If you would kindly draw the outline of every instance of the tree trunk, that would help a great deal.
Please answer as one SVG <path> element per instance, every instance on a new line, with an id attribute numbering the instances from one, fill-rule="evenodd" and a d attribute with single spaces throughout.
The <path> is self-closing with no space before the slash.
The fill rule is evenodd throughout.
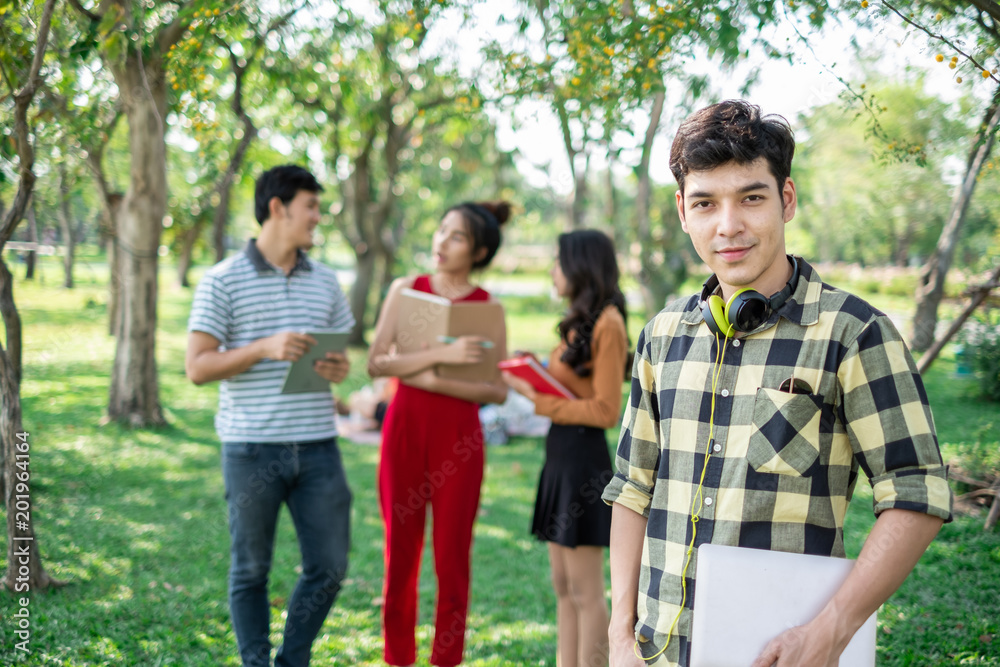
<path id="1" fill-rule="evenodd" d="M 375 310 L 376 316 L 380 313 L 382 304 L 392 280 L 395 267 L 395 256 L 402 230 L 389 228 L 395 208 L 397 197 L 393 191 L 400 170 L 399 153 L 409 140 L 408 132 L 394 121 L 393 115 L 394 105 L 387 102 L 383 109 L 383 118 L 387 128 L 384 154 L 386 171 L 384 181 L 383 194 L 372 217 L 371 224 L 381 270 L 378 288 L 377 306 Z"/>
<path id="2" fill-rule="evenodd" d="M 356 272 L 355 281 L 350 290 L 350 306 L 355 318 L 355 326 L 351 333 L 349 341 L 351 345 L 365 345 L 364 332 L 364 320 L 368 305 L 368 300 L 372 285 L 374 281 L 376 266 L 376 252 L 369 246 L 362 244 L 363 249 L 355 247 L 356 259 Z"/>
<path id="3" fill-rule="evenodd" d="M 236 174 L 240 168 L 250 145 L 257 135 L 257 130 L 252 120 L 246 112 L 242 104 L 243 76 L 247 67 L 239 65 L 239 59 L 230 52 L 234 73 L 236 77 L 236 85 L 233 96 L 232 107 L 243 126 L 243 134 L 232 156 L 228 167 L 216 188 L 219 198 L 219 203 L 215 208 L 213 222 L 213 240 L 216 262 L 221 262 L 225 257 L 225 233 L 229 215 L 232 185 Z"/>
<path id="4" fill-rule="evenodd" d="M 228 221 L 230 189 L 229 185 L 225 185 L 224 194 L 221 194 L 219 204 L 215 209 L 213 215 L 213 244 L 216 263 L 221 262 L 225 257 L 226 252 L 225 233 Z M 186 285 L 187 279 L 186 274 L 190 264 L 191 256 L 190 252 L 187 256 L 187 262 L 188 266 L 184 268 L 183 279 L 182 285 Z M 193 250 L 194 242 L 198 236 L 195 236 L 191 241 L 190 249 Z M 184 242 L 187 243 L 187 237 Z"/>
<path id="5" fill-rule="evenodd" d="M 37 220 L 36 215 L 34 197 L 27 211 L 28 229 L 28 241 L 37 244 L 38 240 Z M 37 258 L 37 252 L 33 250 L 29 250 L 26 255 L 25 280 L 34 280 L 35 269 Z"/>
<path id="6" fill-rule="evenodd" d="M 647 320 L 663 308 L 666 297 L 664 286 L 659 279 L 659 272 L 654 264 L 653 257 L 654 244 L 652 236 L 650 213 L 651 183 L 649 169 L 652 147 L 661 117 L 665 99 L 665 91 L 660 91 L 655 94 L 650 114 L 650 121 L 646 131 L 640 162 L 636 169 L 637 183 L 636 208 L 636 222 L 638 235 L 640 268 L 639 281 Z"/>
<path id="7" fill-rule="evenodd" d="M 63 263 L 64 269 L 64 288 L 70 289 L 74 288 L 73 276 L 75 237 L 72 222 L 69 203 L 70 197 L 70 189 L 64 161 L 60 161 L 59 166 L 60 192 L 59 219 L 62 239 L 64 247 L 64 259 Z"/>
<path id="8" fill-rule="evenodd" d="M 965 219 L 968 208 L 977 183 L 978 176 L 992 149 L 997 126 L 1000 122 L 1000 88 L 998 88 L 983 118 L 979 133 L 974 137 L 972 149 L 969 154 L 965 176 L 952 201 L 948 220 L 943 229 L 934 253 L 923 268 L 917 291 L 917 305 L 913 323 L 912 349 L 916 351 L 926 351 L 934 341 L 938 315 L 938 307 L 943 296 L 946 278 Z"/>
<path id="9" fill-rule="evenodd" d="M 21 363 L 21 322 L 13 297 L 13 278 L 5 262 L 0 258 L 0 306 L 7 335 L 7 350 L 0 349 L 0 433 L 3 451 L 3 485 L 5 505 L 7 509 L 7 568 L 2 585 L 9 590 L 19 592 L 42 590 L 63 584 L 51 578 L 42 564 L 33 526 L 31 507 L 30 478 L 31 474 L 30 455 L 33 442 L 29 433 L 24 432 L 20 397 Z"/>
<path id="10" fill-rule="evenodd" d="M 965 322 L 980 305 L 988 298 L 992 291 L 992 287 L 983 287 L 972 292 L 970 302 L 960 315 L 952 322 L 949 328 L 942 336 L 934 342 L 920 359 L 917 365 L 918 372 L 922 374 L 927 370 L 948 342 L 961 328 Z M 994 285 L 1000 278 L 1000 266 L 997 266 L 987 280 L 986 285 Z"/>
<path id="11" fill-rule="evenodd" d="M 108 265 L 108 333 L 112 336 L 117 335 L 119 325 L 120 279 L 120 271 L 118 265 L 118 219 L 123 197 L 121 193 L 111 192 L 103 168 L 103 153 L 106 142 L 87 148 L 87 163 L 100 192 L 102 205 L 101 222 L 101 235 Z M 109 124 L 109 136 L 111 127 L 117 123 L 117 114 Z"/>
<path id="12" fill-rule="evenodd" d="M 571 206 L 570 227 L 569 231 L 583 229 L 586 224 L 587 192 L 587 169 L 577 169 L 574 179 L 574 188 Z"/>
<path id="13" fill-rule="evenodd" d="M 193 257 L 193 251 L 197 241 L 200 236 L 203 225 L 203 218 L 198 217 L 191 228 L 185 231 L 182 238 L 182 245 L 181 252 L 178 259 L 177 272 L 178 285 L 184 288 L 190 288 L 189 273 Z"/>
<path id="14" fill-rule="evenodd" d="M 350 179 L 350 203 L 352 216 L 357 235 L 354 247 L 357 265 L 355 281 L 350 290 L 350 303 L 355 322 L 349 341 L 351 345 L 364 345 L 365 316 L 367 311 L 368 299 L 375 272 L 376 250 L 369 222 L 371 189 L 370 159 L 374 136 L 370 135 L 365 147 L 354 161 L 354 170 Z"/>
<path id="15" fill-rule="evenodd" d="M 30 514 L 30 436 L 23 431 L 20 392 L 22 349 L 21 321 L 13 297 L 13 277 L 2 257 L 3 248 L 20 222 L 31 197 L 36 178 L 33 172 L 34 150 L 30 140 L 27 113 L 41 82 L 39 76 L 46 49 L 55 0 L 47 0 L 42 11 L 30 71 L 21 90 L 14 92 L 13 135 L 16 139 L 19 183 L 11 210 L 6 214 L 0 227 L 0 310 L 5 332 L 6 349 L 0 346 L 0 459 L 3 470 L 1 485 L 7 513 L 7 568 L 2 584 L 16 592 L 42 590 L 60 583 L 52 579 L 43 568 Z"/>
<path id="16" fill-rule="evenodd" d="M 117 336 L 121 323 L 121 291 L 122 273 L 120 264 L 121 254 L 119 247 L 118 231 L 119 227 L 118 220 L 125 195 L 114 193 L 109 204 L 109 220 L 111 225 L 109 241 L 107 245 L 106 256 L 109 274 L 108 293 L 108 331 L 111 336 Z"/>
<path id="17" fill-rule="evenodd" d="M 603 224 L 608 226 L 616 248 L 620 253 L 627 247 L 623 232 L 618 223 L 618 194 L 615 185 L 613 167 L 615 160 L 609 145 L 607 170 L 604 176 L 604 185 L 606 201 L 604 207 L 604 217 Z"/>
<path id="18" fill-rule="evenodd" d="M 162 58 L 155 54 L 145 54 L 142 60 L 132 51 L 124 67 L 115 72 L 129 126 L 129 142 L 131 158 L 130 185 L 122 204 L 118 224 L 118 265 L 121 280 L 120 309 L 116 353 L 110 383 L 108 416 L 113 419 L 126 421 L 134 426 L 162 424 L 164 420 L 159 402 L 155 350 L 157 319 L 157 300 L 158 250 L 166 207 L 165 74 Z"/>

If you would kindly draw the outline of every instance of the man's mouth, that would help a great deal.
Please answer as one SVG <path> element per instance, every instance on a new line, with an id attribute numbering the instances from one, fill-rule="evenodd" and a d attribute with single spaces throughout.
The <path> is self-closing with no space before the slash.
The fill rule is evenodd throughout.
<path id="1" fill-rule="evenodd" d="M 728 247 L 716 251 L 717 254 L 727 261 L 737 261 L 744 258 L 752 248 L 752 246 L 748 246 L 746 247 Z"/>

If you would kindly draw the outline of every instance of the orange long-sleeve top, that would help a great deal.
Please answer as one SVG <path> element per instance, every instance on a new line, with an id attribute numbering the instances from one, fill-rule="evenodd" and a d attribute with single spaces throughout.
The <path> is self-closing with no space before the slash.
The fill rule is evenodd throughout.
<path id="1" fill-rule="evenodd" d="M 597 428 L 612 428 L 620 423 L 621 415 L 622 391 L 621 386 L 625 378 L 625 366 L 628 353 L 628 342 L 624 319 L 615 306 L 611 305 L 604 309 L 595 323 L 591 344 L 592 357 L 587 366 L 593 372 L 585 378 L 578 376 L 570 366 L 560 360 L 568 344 L 563 340 L 551 353 L 548 369 L 549 373 L 574 393 L 579 398 L 572 400 L 545 394 L 537 394 L 535 402 L 535 414 L 547 416 L 556 424 L 589 426 Z"/>

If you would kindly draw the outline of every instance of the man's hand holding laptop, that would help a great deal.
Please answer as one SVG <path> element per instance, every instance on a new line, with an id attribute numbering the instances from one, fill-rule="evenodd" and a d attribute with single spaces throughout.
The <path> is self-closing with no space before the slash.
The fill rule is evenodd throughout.
<path id="1" fill-rule="evenodd" d="M 918 512 L 898 509 L 890 509 L 881 513 L 867 539 L 856 564 L 838 591 L 815 619 L 804 625 L 786 631 L 770 642 L 751 667 L 836 667 L 845 648 L 865 620 L 902 584 L 939 530 L 943 522 L 940 518 Z"/>

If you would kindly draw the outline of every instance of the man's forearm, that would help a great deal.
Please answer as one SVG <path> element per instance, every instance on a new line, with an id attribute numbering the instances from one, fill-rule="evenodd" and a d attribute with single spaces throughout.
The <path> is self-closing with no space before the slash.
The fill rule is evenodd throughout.
<path id="1" fill-rule="evenodd" d="M 836 628 L 838 645 L 842 650 L 861 626 L 899 587 L 910 573 L 944 522 L 939 518 L 908 510 L 890 509 L 880 514 L 851 573 L 816 620 L 821 623 L 830 623 Z"/>
<path id="2" fill-rule="evenodd" d="M 230 349 L 225 351 L 211 350 L 202 351 L 187 363 L 186 373 L 192 382 L 198 385 L 214 381 L 227 379 L 244 372 L 264 358 L 261 339 L 242 347 Z"/>
<path id="3" fill-rule="evenodd" d="M 633 638 L 636 619 L 638 591 L 643 545 L 647 521 L 646 517 L 615 502 L 612 506 L 612 518 L 610 544 L 610 559 L 612 607 L 610 631 L 611 635 L 626 635 Z"/>

